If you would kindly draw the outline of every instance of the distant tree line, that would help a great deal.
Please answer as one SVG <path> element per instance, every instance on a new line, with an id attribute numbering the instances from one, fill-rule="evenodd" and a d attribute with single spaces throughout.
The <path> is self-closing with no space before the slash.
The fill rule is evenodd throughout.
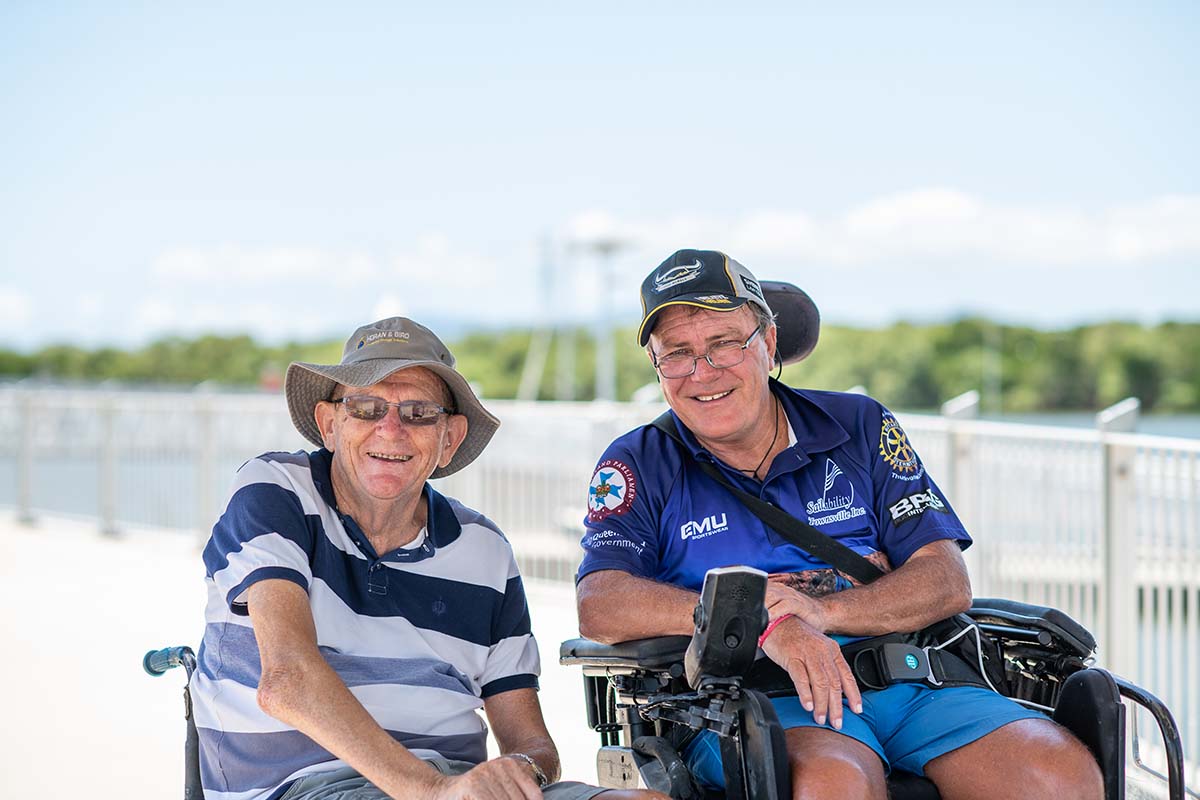
<path id="1" fill-rule="evenodd" d="M 896 324 L 879 330 L 827 325 L 822 330 L 820 345 L 810 358 L 783 371 L 783 380 L 793 385 L 840 391 L 858 385 L 890 406 L 909 409 L 930 408 L 971 388 L 998 395 L 1005 411 L 1096 410 L 1128 396 L 1138 397 L 1147 411 L 1200 412 L 1200 323 L 1164 323 L 1151 328 L 1132 323 L 1111 322 L 1055 331 L 1001 325 L 974 318 L 943 324 Z M 48 346 L 28 354 L 0 347 L 0 378 L 38 378 L 57 381 L 114 381 L 131 384 L 194 384 L 206 381 L 233 387 L 278 388 L 287 364 L 294 360 L 334 363 L 340 358 L 340 341 L 262 345 L 247 336 L 207 336 L 190 339 L 170 337 L 130 351 L 108 348 L 89 350 L 67 345 Z M 515 397 L 533 334 L 529 329 L 475 332 L 450 343 L 462 370 L 489 398 Z M 649 362 L 635 343 L 633 329 L 621 329 L 604 346 L 616 348 L 618 397 L 625 399 L 656 378 Z M 574 332 L 574 397 L 587 400 L 594 395 L 595 342 L 587 330 Z M 566 338 L 554 337 L 540 383 L 539 398 L 556 398 L 558 351 Z"/>

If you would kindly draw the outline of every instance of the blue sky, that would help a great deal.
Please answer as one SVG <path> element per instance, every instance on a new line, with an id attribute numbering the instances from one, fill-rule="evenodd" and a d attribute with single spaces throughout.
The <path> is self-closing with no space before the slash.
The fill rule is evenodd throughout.
<path id="1" fill-rule="evenodd" d="M 0 346 L 27 348 L 50 342 L 137 344 L 168 333 L 247 331 L 269 340 L 345 335 L 363 321 L 397 312 L 450 327 L 593 319 L 607 306 L 621 322 L 635 317 L 640 278 L 678 246 L 726 249 L 762 278 L 788 279 L 811 291 L 827 321 L 866 325 L 977 314 L 1050 328 L 1101 319 L 1200 319 L 1200 6 L 1187 3 L 1117 5 L 949 4 L 863 5 L 853 14 L 805 4 L 621 4 L 586 13 L 562 4 L 358 4 L 341 8 L 312 4 L 89 4 L 8 2 L 0 14 Z M 588 243 L 616 237 L 627 245 L 610 259 L 596 258 Z"/>

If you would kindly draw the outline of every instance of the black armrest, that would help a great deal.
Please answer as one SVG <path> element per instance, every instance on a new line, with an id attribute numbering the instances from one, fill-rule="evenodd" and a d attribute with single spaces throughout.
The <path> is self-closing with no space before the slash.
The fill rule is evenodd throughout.
<path id="1" fill-rule="evenodd" d="M 1091 633 L 1079 623 L 1058 609 L 1040 606 L 999 598 L 976 598 L 968 614 L 975 620 L 992 620 L 1022 628 L 1048 631 L 1081 658 L 1087 658 L 1095 652 L 1096 642 Z"/>
<path id="2" fill-rule="evenodd" d="M 613 666 L 652 669 L 666 669 L 674 664 L 682 662 L 691 637 L 682 635 L 635 640 L 608 645 L 582 638 L 565 641 L 560 645 L 560 665 Z"/>

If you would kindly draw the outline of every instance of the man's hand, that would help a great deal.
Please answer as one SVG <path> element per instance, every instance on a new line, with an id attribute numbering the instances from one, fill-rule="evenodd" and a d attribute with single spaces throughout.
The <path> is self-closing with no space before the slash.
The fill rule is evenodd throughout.
<path id="1" fill-rule="evenodd" d="M 800 619 L 819 633 L 825 633 L 827 629 L 825 612 L 821 602 L 792 588 L 782 581 L 768 580 L 764 602 L 771 620 L 789 613 Z"/>
<path id="2" fill-rule="evenodd" d="M 539 800 L 543 795 L 528 764 L 522 760 L 505 756 L 501 756 L 478 765 L 460 776 L 443 776 L 431 797 L 437 800 Z"/>
<path id="3" fill-rule="evenodd" d="M 821 633 L 798 617 L 792 617 L 778 624 L 763 643 L 764 654 L 786 670 L 794 684 L 803 707 L 812 713 L 817 724 L 824 725 L 827 715 L 834 729 L 841 730 L 843 710 L 842 703 L 843 694 L 856 714 L 862 712 L 861 696 L 856 682 L 836 642 Z"/>

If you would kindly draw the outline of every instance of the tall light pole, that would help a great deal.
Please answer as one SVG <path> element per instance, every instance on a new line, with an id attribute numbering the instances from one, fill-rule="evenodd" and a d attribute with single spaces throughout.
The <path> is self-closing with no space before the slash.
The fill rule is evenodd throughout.
<path id="1" fill-rule="evenodd" d="M 611 289 L 607 273 L 611 273 L 613 256 L 619 251 L 628 247 L 630 242 L 614 237 L 600 237 L 571 243 L 570 249 L 584 250 L 594 255 L 598 263 L 599 271 L 605 273 L 590 282 L 598 302 L 598 311 L 594 320 L 593 335 L 595 346 L 595 399 L 609 401 L 616 400 L 616 349 L 612 340 L 611 319 Z"/>
<path id="2" fill-rule="evenodd" d="M 554 266 L 550 239 L 543 239 L 540 250 L 539 285 L 541 319 L 534 321 L 531 331 L 530 345 L 527 351 L 517 392 L 517 399 L 523 401 L 537 401 L 546 363 L 554 333 L 555 322 L 549 317 L 550 310 L 554 305 Z"/>

